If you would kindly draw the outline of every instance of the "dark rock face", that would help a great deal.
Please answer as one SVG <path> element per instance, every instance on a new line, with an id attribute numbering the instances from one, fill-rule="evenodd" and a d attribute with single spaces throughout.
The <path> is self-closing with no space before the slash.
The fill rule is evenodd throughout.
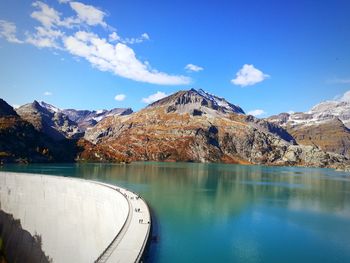
<path id="1" fill-rule="evenodd" d="M 333 119 L 318 125 L 305 126 L 297 127 L 287 126 L 287 128 L 294 137 L 298 142 L 299 144 L 308 145 L 315 145 L 319 147 L 325 151 L 332 152 L 344 155 L 350 158 L 350 131 L 338 118 Z"/>
<path id="2" fill-rule="evenodd" d="M 257 125 L 258 127 L 278 136 L 284 140 L 293 144 L 296 144 L 296 142 L 292 135 L 286 130 L 280 126 L 274 123 L 264 120 L 255 118 L 250 118 L 253 116 L 248 116 L 247 119 L 247 121 L 251 122 L 253 124 Z"/>
<path id="3" fill-rule="evenodd" d="M 14 117 L 18 116 L 14 109 L 9 105 L 4 100 L 0 98 L 0 117 L 12 116 Z"/>

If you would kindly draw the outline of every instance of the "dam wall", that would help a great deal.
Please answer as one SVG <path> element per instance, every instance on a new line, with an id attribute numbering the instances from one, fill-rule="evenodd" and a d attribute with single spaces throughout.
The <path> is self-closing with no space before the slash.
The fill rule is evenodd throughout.
<path id="1" fill-rule="evenodd" d="M 31 174 L 0 172 L 0 209 L 20 221 L 21 227 L 33 236 L 40 239 L 41 247 L 46 256 L 54 262 L 93 262 L 101 256 L 121 232 L 125 232 L 122 239 L 117 245 L 129 237 L 125 228 L 126 223 L 130 217 L 130 205 L 125 193 L 121 193 L 117 187 L 111 187 L 95 182 L 72 178 Z M 140 252 L 140 248 L 130 245 L 135 251 L 136 257 Z M 146 237 L 142 232 L 138 238 L 143 242 Z M 104 261 L 109 261 L 107 256 Z"/>

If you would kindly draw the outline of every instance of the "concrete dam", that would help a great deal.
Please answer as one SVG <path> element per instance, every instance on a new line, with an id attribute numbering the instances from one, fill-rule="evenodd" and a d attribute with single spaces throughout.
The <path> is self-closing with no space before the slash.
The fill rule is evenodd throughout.
<path id="1" fill-rule="evenodd" d="M 20 253 L 30 253 L 35 250 L 36 255 L 32 255 L 35 262 L 136 262 L 140 261 L 150 234 L 151 222 L 151 216 L 146 202 L 136 194 L 125 189 L 119 187 L 98 182 L 80 179 L 45 175 L 0 172 L 0 210 L 7 216 L 0 216 L 0 250 L 19 263 L 23 257 Z M 12 232 L 14 223 L 19 221 L 24 233 L 14 238 Z M 41 250 L 41 254 L 33 248 L 38 245 Z M 29 232 L 33 241 L 25 235 Z M 9 216 L 13 217 L 12 221 L 8 220 Z M 24 248 L 28 252 L 21 252 Z"/>

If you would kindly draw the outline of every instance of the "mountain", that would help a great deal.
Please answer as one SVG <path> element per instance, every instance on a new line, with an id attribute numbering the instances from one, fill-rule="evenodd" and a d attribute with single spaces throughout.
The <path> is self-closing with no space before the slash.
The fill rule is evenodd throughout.
<path id="1" fill-rule="evenodd" d="M 329 167 L 349 170 L 349 130 L 345 124 L 349 119 L 346 103 L 321 103 L 308 112 L 290 114 L 284 113 L 265 119 L 259 119 L 244 113 L 243 109 L 221 98 L 201 90 L 192 89 L 177 92 L 153 103 L 133 114 L 131 109 L 119 109 L 95 111 L 67 109 L 63 110 L 44 102 L 35 102 L 18 107 L 17 112 L 3 100 L 0 101 L 0 159 L 7 161 L 21 160 L 32 161 L 60 161 L 64 160 L 129 162 L 134 161 L 170 161 L 215 162 L 247 164 L 283 165 L 302 166 Z"/>
<path id="2" fill-rule="evenodd" d="M 0 116 L 1 118 L 8 117 L 18 117 L 17 113 L 15 111 L 7 102 L 0 98 Z"/>
<path id="3" fill-rule="evenodd" d="M 153 103 L 142 110 L 131 115 L 106 117 L 94 126 L 86 131 L 84 138 L 88 145 L 79 157 L 80 159 L 93 158 L 98 160 L 131 161 L 182 161 L 205 162 L 218 162 L 248 164 L 288 165 L 297 165 L 327 167 L 335 167 L 343 165 L 347 160 L 344 156 L 324 152 L 317 147 L 311 146 L 296 145 L 294 138 L 284 129 L 276 124 L 245 115 L 241 108 L 213 95 L 200 90 L 191 89 L 187 91 L 181 91 Z"/>
<path id="4" fill-rule="evenodd" d="M 39 131 L 29 122 L 21 118 L 11 106 L 7 104 L 4 100 L 0 99 L 0 163 L 7 162 L 70 162 L 74 160 L 78 150 L 74 141 L 64 140 L 57 142 L 45 134 Z"/>
<path id="5" fill-rule="evenodd" d="M 63 113 L 68 116 L 69 119 L 77 123 L 78 127 L 83 131 L 87 130 L 86 129 L 95 125 L 100 121 L 105 118 L 109 116 L 118 115 L 119 116 L 127 115 L 133 113 L 132 109 L 130 108 L 115 108 L 111 110 L 102 110 L 96 111 L 82 110 L 68 109 L 62 110 L 62 114 Z"/>
<path id="6" fill-rule="evenodd" d="M 314 145 L 319 147 L 325 151 L 337 153 L 350 157 L 350 103 L 343 101 L 327 101 L 316 105 L 309 111 L 304 113 L 300 112 L 291 114 L 283 113 L 267 118 L 267 121 L 277 124 L 286 129 L 296 140 L 299 144 L 308 145 Z"/>
<path id="7" fill-rule="evenodd" d="M 56 140 L 60 140 L 68 138 L 76 138 L 82 135 L 76 123 L 68 118 L 68 116 L 63 113 L 57 108 L 51 105 L 44 103 L 40 104 L 39 102 L 35 101 L 33 103 L 29 103 L 22 106 L 16 109 L 16 112 L 25 120 L 29 122 L 39 131 L 44 133 L 50 137 Z"/>
<path id="8" fill-rule="evenodd" d="M 16 109 L 17 113 L 24 119 L 31 123 L 37 130 L 46 134 L 55 140 L 70 139 L 74 139 L 82 137 L 85 130 L 97 124 L 98 122 L 106 117 L 114 115 L 124 115 L 131 114 L 132 110 L 129 108 L 117 108 L 110 110 L 91 111 L 87 110 L 61 109 L 45 102 L 41 102 L 33 101 L 35 102 L 26 104 Z"/>
<path id="9" fill-rule="evenodd" d="M 326 101 L 316 105 L 311 109 L 309 113 L 313 114 L 315 118 L 320 119 L 318 120 L 326 119 L 332 116 L 336 117 L 343 122 L 344 125 L 348 128 L 350 128 L 350 102 L 348 101 Z"/>
<path id="10" fill-rule="evenodd" d="M 159 107 L 161 106 L 166 108 L 167 113 L 173 112 L 176 113 L 189 113 L 194 116 L 199 116 L 207 114 L 213 116 L 219 116 L 228 113 L 233 113 L 244 114 L 244 111 L 238 106 L 232 104 L 228 102 L 224 99 L 208 93 L 200 89 L 198 90 L 192 89 L 188 91 L 180 91 L 174 94 L 153 103 L 148 106 L 148 108 Z"/>

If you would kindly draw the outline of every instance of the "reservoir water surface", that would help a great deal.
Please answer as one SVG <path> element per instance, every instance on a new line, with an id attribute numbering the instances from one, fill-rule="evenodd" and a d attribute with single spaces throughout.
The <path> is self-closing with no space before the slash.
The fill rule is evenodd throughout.
<path id="1" fill-rule="evenodd" d="M 96 180 L 125 187 L 142 195 L 154 212 L 157 239 L 152 243 L 148 262 L 350 262 L 350 174 L 335 171 L 328 169 L 252 166 L 217 164 L 137 162 L 128 165 L 118 164 L 88 164 L 6 165 L 0 169 L 2 171 L 29 172 L 74 177 Z"/>

